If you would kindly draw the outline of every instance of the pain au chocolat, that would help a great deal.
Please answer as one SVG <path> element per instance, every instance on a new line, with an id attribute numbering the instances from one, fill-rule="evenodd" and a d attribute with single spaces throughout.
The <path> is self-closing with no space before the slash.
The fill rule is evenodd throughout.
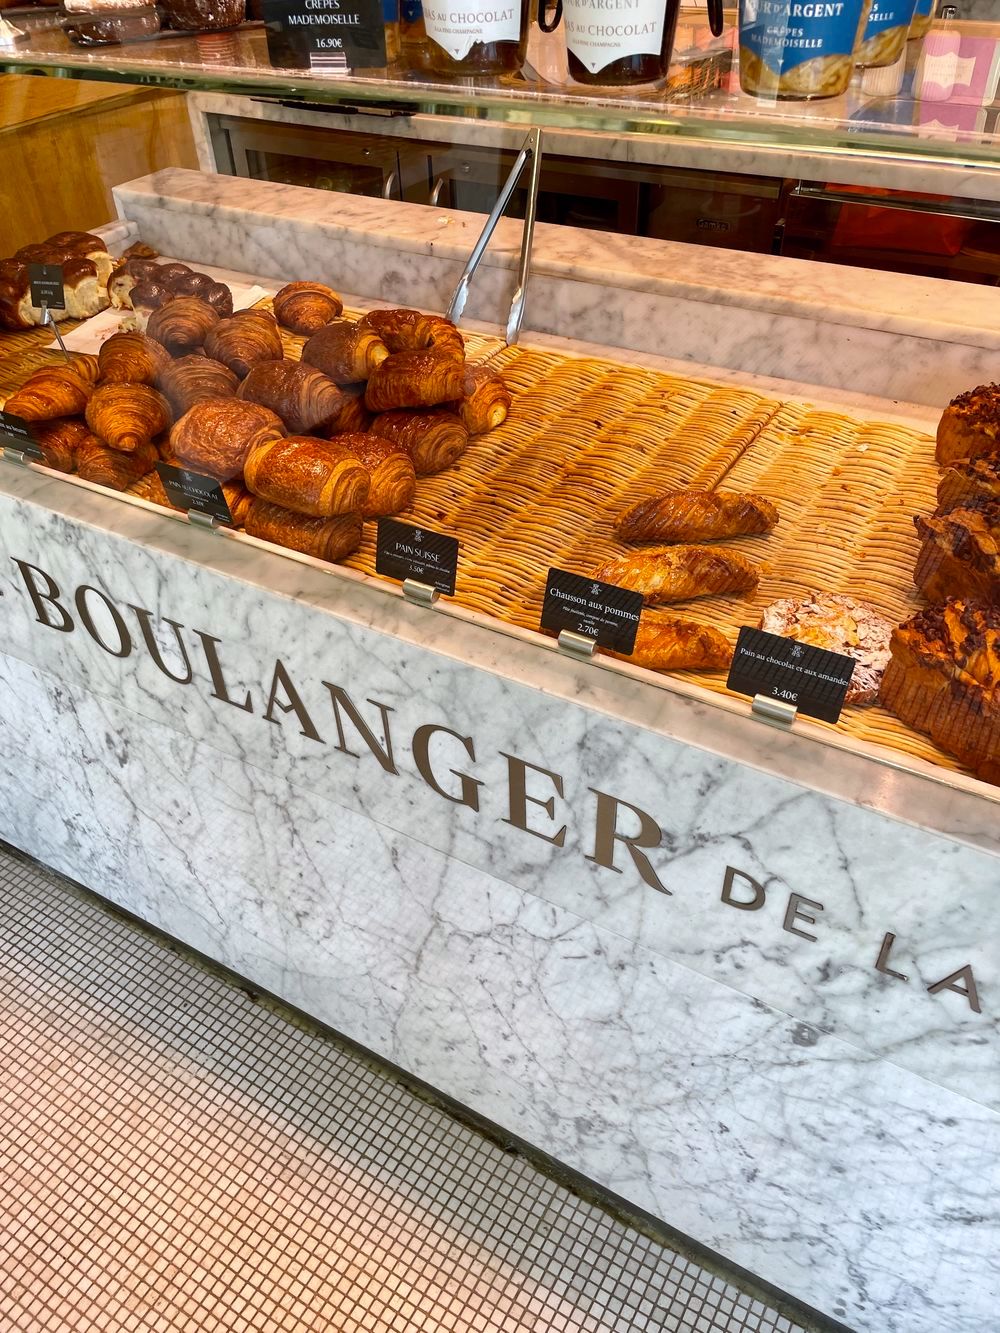
<path id="1" fill-rule="evenodd" d="M 407 453 L 389 440 L 370 433 L 346 433 L 337 436 L 334 443 L 350 450 L 368 471 L 370 479 L 370 488 L 362 510 L 365 519 L 387 516 L 402 512 L 412 504 L 416 488 L 416 475 L 413 463 Z"/>
<path id="2" fill-rule="evenodd" d="M 336 424 L 344 407 L 343 395 L 331 379 L 315 367 L 299 361 L 283 359 L 263 362 L 253 367 L 239 388 L 237 397 L 264 405 L 279 415 L 292 435 L 324 434 Z"/>
<path id="3" fill-rule="evenodd" d="M 369 472 L 353 451 L 335 439 L 330 441 L 306 436 L 290 436 L 263 442 L 250 450 L 245 460 L 244 478 L 247 488 L 255 495 L 297 513 L 318 517 L 330 517 L 351 512 L 360 512 L 368 496 L 371 480 Z"/>
<path id="4" fill-rule="evenodd" d="M 228 397 L 202 400 L 190 408 L 171 430 L 169 445 L 172 460 L 194 471 L 225 481 L 235 479 L 242 474 L 247 456 L 255 447 L 283 437 L 286 432 L 281 419 L 266 407 Z"/>
<path id="5" fill-rule="evenodd" d="M 251 536 L 330 562 L 340 560 L 351 554 L 360 545 L 363 527 L 361 514 L 357 512 L 327 518 L 310 516 L 292 512 L 278 505 L 258 498 L 253 500 L 245 514 L 244 529 Z"/>

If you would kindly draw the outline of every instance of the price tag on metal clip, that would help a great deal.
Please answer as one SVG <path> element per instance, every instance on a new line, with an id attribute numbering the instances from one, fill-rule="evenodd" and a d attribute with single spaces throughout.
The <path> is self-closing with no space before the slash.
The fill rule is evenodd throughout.
<path id="1" fill-rule="evenodd" d="M 756 712 L 770 720 L 790 724 L 797 711 L 830 723 L 838 722 L 856 663 L 852 657 L 751 627 L 743 627 L 740 631 L 727 683 L 730 690 L 754 697 Z"/>

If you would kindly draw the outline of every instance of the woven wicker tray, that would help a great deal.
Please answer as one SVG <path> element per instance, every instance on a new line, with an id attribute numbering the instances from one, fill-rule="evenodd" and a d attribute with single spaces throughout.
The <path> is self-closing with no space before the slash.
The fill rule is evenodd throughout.
<path id="1" fill-rule="evenodd" d="M 821 590 L 858 595 L 896 623 L 918 607 L 911 576 L 918 547 L 911 515 L 932 508 L 937 474 L 929 436 L 893 423 L 872 422 L 740 389 L 594 358 L 578 358 L 527 347 L 506 349 L 495 338 L 467 335 L 469 360 L 492 356 L 514 396 L 510 416 L 501 428 L 475 440 L 456 466 L 418 482 L 416 502 L 404 519 L 457 536 L 462 546 L 455 599 L 462 605 L 512 624 L 537 630 L 546 572 L 551 564 L 587 575 L 624 548 L 613 536 L 615 515 L 639 499 L 680 485 L 755 490 L 777 503 L 781 517 L 774 534 L 736 540 L 733 544 L 765 570 L 754 599 L 712 598 L 646 612 L 645 616 L 680 615 L 717 626 L 734 638 L 740 625 L 757 623 L 761 608 L 776 598 Z M 955 761 L 879 707 L 845 709 L 839 731 L 955 770 Z M 42 348 L 49 334 L 32 331 L 3 337 L 0 346 L 0 392 L 8 393 L 54 354 Z M 374 575 L 375 524 L 367 524 L 362 546 L 345 564 Z M 725 673 L 675 673 L 710 689 L 725 692 Z M 298 357 L 303 339 L 283 333 L 287 355 Z"/>

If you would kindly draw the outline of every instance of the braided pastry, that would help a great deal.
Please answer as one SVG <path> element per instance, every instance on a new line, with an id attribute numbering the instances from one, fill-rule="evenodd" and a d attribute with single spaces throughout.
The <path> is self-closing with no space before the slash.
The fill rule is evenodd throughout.
<path id="1" fill-rule="evenodd" d="M 247 455 L 255 447 L 284 436 L 285 428 L 280 419 L 267 408 L 231 397 L 207 399 L 198 402 L 176 423 L 170 434 L 169 447 L 171 460 L 194 471 L 225 481 L 236 478 L 242 473 Z"/>
<path id="2" fill-rule="evenodd" d="M 86 407 L 86 421 L 91 430 L 109 446 L 124 452 L 134 452 L 170 426 L 172 417 L 168 402 L 158 390 L 147 384 L 122 384 L 113 383 L 100 386 L 95 390 Z"/>
<path id="3" fill-rule="evenodd" d="M 191 354 L 169 362 L 159 377 L 158 386 L 167 398 L 177 416 L 181 416 L 198 402 L 211 398 L 224 398 L 235 394 L 239 384 L 237 376 L 227 367 L 209 357 L 198 354 Z"/>
<path id="4" fill-rule="evenodd" d="M 245 460 L 244 477 L 247 488 L 255 495 L 295 512 L 320 517 L 329 517 L 361 510 L 370 489 L 369 473 L 352 451 L 337 440 L 328 441 L 306 436 L 290 436 L 261 443 L 250 450 Z"/>
<path id="5" fill-rule="evenodd" d="M 302 360 L 320 370 L 337 384 L 350 384 L 368 378 L 375 368 L 389 356 L 388 350 L 374 330 L 347 320 L 338 319 L 324 326 L 307 341 L 302 352 Z"/>
<path id="6" fill-rule="evenodd" d="M 102 344 L 98 354 L 101 382 L 106 383 L 135 383 L 154 384 L 170 362 L 170 355 L 159 342 L 139 332 L 118 332 Z"/>
<path id="7" fill-rule="evenodd" d="M 268 311 L 246 310 L 220 321 L 212 328 L 204 343 L 206 354 L 225 365 L 242 380 L 254 365 L 265 361 L 280 360 L 283 355 L 283 348 L 276 320 Z"/>
<path id="8" fill-rule="evenodd" d="M 326 375 L 311 365 L 289 360 L 262 362 L 253 368 L 238 390 L 238 397 L 264 405 L 279 415 L 290 432 L 295 435 L 326 433 L 338 421 L 343 405 L 343 399 L 339 389 Z"/>
<path id="9" fill-rule="evenodd" d="M 408 351 L 394 354 L 380 364 L 370 375 L 366 392 L 366 405 L 372 412 L 383 412 L 399 408 L 429 407 L 458 400 L 463 397 L 465 380 L 465 363 L 433 351 Z"/>
<path id="10" fill-rule="evenodd" d="M 369 427 L 370 431 L 385 438 L 406 452 L 413 463 L 417 476 L 423 476 L 439 472 L 451 465 L 465 452 L 469 441 L 469 434 L 458 415 L 444 407 L 422 411 L 392 411 L 376 416 Z"/>
<path id="11" fill-rule="evenodd" d="M 343 310 L 343 302 L 337 293 L 324 284 L 304 281 L 288 283 L 274 296 L 272 304 L 275 316 L 280 325 L 297 334 L 308 337 L 340 315 Z"/>
<path id="12" fill-rule="evenodd" d="M 212 328 L 220 321 L 219 311 L 198 296 L 176 296 L 151 312 L 146 325 L 146 333 L 159 342 L 173 355 L 182 355 L 201 347 Z"/>

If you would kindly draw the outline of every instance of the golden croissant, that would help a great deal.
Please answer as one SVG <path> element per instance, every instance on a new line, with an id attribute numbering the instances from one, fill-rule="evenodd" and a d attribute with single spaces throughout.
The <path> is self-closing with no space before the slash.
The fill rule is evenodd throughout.
<path id="1" fill-rule="evenodd" d="M 429 407 L 462 399 L 465 382 L 465 363 L 433 351 L 410 351 L 393 354 L 371 373 L 366 392 L 366 406 L 373 412 L 384 412 L 399 408 Z"/>
<path id="2" fill-rule="evenodd" d="M 220 314 L 210 303 L 196 296 L 178 296 L 152 311 L 146 325 L 146 334 L 157 340 L 173 355 L 183 355 L 201 347 L 211 331 L 220 321 Z"/>
<path id="3" fill-rule="evenodd" d="M 350 450 L 364 466 L 370 476 L 370 488 L 362 510 L 364 518 L 368 519 L 396 514 L 406 509 L 412 504 L 416 487 L 416 477 L 413 463 L 407 453 L 387 439 L 368 433 L 347 433 L 336 436 L 335 443 Z"/>
<path id="4" fill-rule="evenodd" d="M 262 362 L 252 369 L 239 388 L 238 397 L 264 405 L 281 417 L 292 435 L 325 434 L 337 421 L 344 405 L 343 395 L 332 380 L 314 366 L 291 360 Z"/>
<path id="5" fill-rule="evenodd" d="M 244 478 L 247 488 L 255 495 L 298 513 L 319 517 L 329 517 L 362 510 L 370 488 L 369 473 L 352 451 L 335 440 L 330 441 L 306 436 L 290 436 L 261 444 L 250 451 L 245 461 Z"/>
<path id="6" fill-rule="evenodd" d="M 118 491 L 125 491 L 153 468 L 158 456 L 155 446 L 150 443 L 143 444 L 132 453 L 126 453 L 106 446 L 92 437 L 92 441 L 82 445 L 76 454 L 77 474 L 84 480 Z"/>
<path id="7" fill-rule="evenodd" d="M 242 380 L 253 366 L 261 362 L 282 359 L 283 347 L 277 322 L 269 312 L 247 309 L 220 321 L 213 326 L 205 340 L 204 347 L 208 356 L 223 363 Z"/>
<path id="8" fill-rule="evenodd" d="M 242 473 L 247 455 L 252 448 L 284 436 L 285 428 L 279 417 L 266 407 L 232 398 L 204 399 L 191 407 L 172 429 L 169 442 L 170 458 L 190 470 L 225 481 L 237 478 Z"/>
<path id="9" fill-rule="evenodd" d="M 466 450 L 469 440 L 469 433 L 456 413 L 444 408 L 437 408 L 423 411 L 395 410 L 376 416 L 369 427 L 371 432 L 384 437 L 404 450 L 412 460 L 417 475 L 422 476 L 440 472 L 455 462 Z"/>
<path id="10" fill-rule="evenodd" d="M 624 541 L 656 541 L 670 543 L 685 543 L 716 540 L 733 536 L 763 534 L 771 531 L 778 522 L 778 512 L 773 504 L 761 496 L 749 493 L 708 491 L 690 489 L 673 491 L 644 500 L 621 515 L 616 522 L 616 533 Z"/>
<path id="11" fill-rule="evenodd" d="M 374 330 L 392 354 L 404 351 L 434 350 L 452 358 L 462 360 L 465 354 L 464 340 L 455 325 L 444 317 L 425 314 L 415 309 L 395 308 L 370 311 L 359 320 L 360 325 Z"/>
<path id="12" fill-rule="evenodd" d="M 641 593 L 645 606 L 722 594 L 753 594 L 759 582 L 759 570 L 747 559 L 736 552 L 710 546 L 677 546 L 635 554 L 608 562 L 594 574 L 597 579 Z"/>
<path id="13" fill-rule="evenodd" d="M 274 297 L 272 303 L 275 317 L 280 325 L 297 334 L 308 337 L 340 315 L 343 310 L 343 302 L 337 293 L 322 283 L 300 281 L 287 284 Z"/>
<path id="14" fill-rule="evenodd" d="M 80 415 L 84 413 L 98 376 L 98 358 L 87 356 L 77 356 L 70 362 L 43 368 L 33 373 L 26 382 L 5 401 L 4 410 L 29 421 L 52 420 L 61 417 Z"/>
<path id="15" fill-rule="evenodd" d="M 338 319 L 322 328 L 307 341 L 302 351 L 302 360 L 320 370 L 337 384 L 348 384 L 367 379 L 374 369 L 389 356 L 388 351 L 376 332 L 371 329 L 347 320 Z"/>
<path id="16" fill-rule="evenodd" d="M 133 452 L 171 426 L 172 416 L 168 402 L 158 390 L 146 384 L 112 384 L 98 386 L 89 400 L 86 410 L 86 421 L 91 430 L 109 446 L 124 452 Z"/>
<path id="17" fill-rule="evenodd" d="M 33 429 L 33 434 L 43 453 L 45 466 L 64 473 L 71 473 L 75 470 L 77 453 L 83 446 L 98 442 L 82 420 L 69 418 L 37 423 Z"/>
<path id="18" fill-rule="evenodd" d="M 337 561 L 352 553 L 360 545 L 363 527 L 361 514 L 357 512 L 328 518 L 312 517 L 289 511 L 276 504 L 255 498 L 248 508 L 244 520 L 245 531 L 256 538 L 298 551 L 325 561 Z"/>
<path id="19" fill-rule="evenodd" d="M 465 373 L 464 394 L 457 404 L 459 414 L 470 435 L 482 434 L 496 428 L 506 420 L 512 401 L 511 395 L 500 375 L 484 366 L 476 367 L 468 366 Z"/>
<path id="20" fill-rule="evenodd" d="M 200 354 L 191 354 L 169 362 L 159 377 L 157 385 L 167 398 L 177 416 L 181 416 L 197 403 L 209 398 L 234 396 L 240 383 L 235 373 L 218 361 Z"/>
<path id="21" fill-rule="evenodd" d="M 164 370 L 170 363 L 170 356 L 164 347 L 154 339 L 138 332 L 118 332 L 101 345 L 98 356 L 101 383 L 132 383 L 155 384 Z"/>

